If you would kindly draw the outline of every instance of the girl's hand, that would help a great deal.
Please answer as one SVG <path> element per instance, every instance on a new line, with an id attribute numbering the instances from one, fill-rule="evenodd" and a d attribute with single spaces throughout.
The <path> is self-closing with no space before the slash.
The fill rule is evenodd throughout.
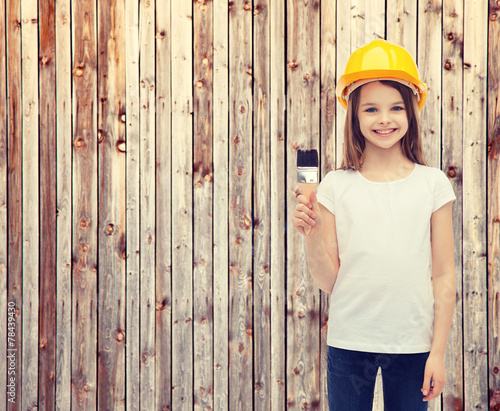
<path id="1" fill-rule="evenodd" d="M 306 236 L 305 229 L 309 228 L 312 230 L 306 237 L 313 237 L 320 233 L 322 225 L 321 213 L 316 196 L 315 190 L 312 190 L 309 200 L 301 191 L 297 186 L 296 192 L 298 203 L 292 215 L 292 223 L 299 233 Z"/>
<path id="2" fill-rule="evenodd" d="M 446 371 L 444 357 L 442 356 L 430 353 L 426 363 L 425 369 L 423 386 L 421 390 L 424 396 L 423 401 L 429 401 L 439 396 L 443 392 L 446 382 Z M 431 387 L 431 380 L 433 384 Z"/>

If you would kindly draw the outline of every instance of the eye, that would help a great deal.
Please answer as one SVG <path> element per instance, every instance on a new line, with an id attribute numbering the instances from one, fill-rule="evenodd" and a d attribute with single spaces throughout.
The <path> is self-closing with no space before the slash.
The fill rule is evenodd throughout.
<path id="1" fill-rule="evenodd" d="M 374 108 L 369 108 L 365 110 L 365 112 L 372 113 L 376 112 L 376 109 Z"/>
<path id="2" fill-rule="evenodd" d="M 404 107 L 398 106 L 396 106 L 391 110 L 396 111 L 400 111 L 404 110 Z"/>

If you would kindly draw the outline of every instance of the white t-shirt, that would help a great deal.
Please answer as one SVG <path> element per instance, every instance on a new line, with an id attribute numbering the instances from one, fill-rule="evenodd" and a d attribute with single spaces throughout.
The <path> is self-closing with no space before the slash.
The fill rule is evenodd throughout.
<path id="1" fill-rule="evenodd" d="M 412 353 L 427 352 L 431 348 L 434 316 L 431 271 L 430 219 L 433 212 L 456 198 L 449 180 L 441 170 L 416 164 L 411 174 L 403 179 L 391 182 L 371 182 L 355 170 L 338 170 L 328 173 L 317 189 L 317 200 L 335 215 L 340 265 L 339 273 L 330 298 L 327 342 L 330 346 L 352 350 L 383 353 Z"/>

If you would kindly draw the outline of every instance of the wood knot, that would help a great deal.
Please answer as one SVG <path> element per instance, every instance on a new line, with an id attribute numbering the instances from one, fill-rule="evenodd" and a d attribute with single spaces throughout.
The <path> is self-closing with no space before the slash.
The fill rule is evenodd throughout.
<path id="1" fill-rule="evenodd" d="M 296 61 L 293 60 L 289 62 L 289 65 L 290 69 L 294 70 L 297 69 L 298 65 L 296 62 Z"/>
<path id="2" fill-rule="evenodd" d="M 89 223 L 87 219 L 83 218 L 80 221 L 80 228 L 84 230 L 88 228 L 89 227 Z"/>
<path id="3" fill-rule="evenodd" d="M 126 142 L 123 140 L 118 140 L 116 144 L 116 149 L 120 152 L 125 153 L 126 151 Z"/>
<path id="4" fill-rule="evenodd" d="M 200 89 L 204 87 L 204 84 L 202 80 L 198 80 L 200 81 L 197 81 L 196 86 L 199 90 Z"/>
<path id="5" fill-rule="evenodd" d="M 209 65 L 209 61 L 208 57 L 205 56 L 202 60 L 202 65 L 206 67 L 207 66 Z"/>
<path id="6" fill-rule="evenodd" d="M 245 113 L 246 112 L 246 108 L 242 105 L 241 107 L 240 105 L 240 110 L 239 110 L 241 114 Z"/>
<path id="7" fill-rule="evenodd" d="M 116 339 L 118 342 L 122 342 L 124 339 L 124 334 L 120 328 L 117 332 L 116 337 Z"/>
<path id="8" fill-rule="evenodd" d="M 456 170 L 454 166 L 450 166 L 448 170 L 447 174 L 449 178 L 455 178 L 457 174 Z"/>
<path id="9" fill-rule="evenodd" d="M 84 68 L 82 67 L 77 67 L 74 72 L 74 76 L 77 77 L 82 77 L 84 74 Z"/>
<path id="10" fill-rule="evenodd" d="M 76 149 L 83 149 L 85 146 L 85 141 L 82 137 L 78 137 L 75 141 L 74 145 Z"/>
<path id="11" fill-rule="evenodd" d="M 244 10 L 248 11 L 252 9 L 252 7 L 250 3 L 248 2 L 246 2 L 243 7 L 244 9 Z"/>
<path id="12" fill-rule="evenodd" d="M 447 34 L 447 38 L 449 41 L 453 41 L 454 40 L 454 36 L 452 32 L 451 32 Z"/>
<path id="13" fill-rule="evenodd" d="M 498 15 L 495 11 L 493 14 L 492 12 L 489 19 L 491 20 L 489 21 L 496 21 L 498 19 Z"/>
<path id="14" fill-rule="evenodd" d="M 450 60 L 447 60 L 445 63 L 444 67 L 446 71 L 447 69 L 449 72 L 452 68 L 452 62 L 451 64 Z"/>
<path id="15" fill-rule="evenodd" d="M 109 236 L 113 234 L 114 232 L 114 225 L 112 224 L 108 224 L 107 228 L 106 229 L 106 234 Z"/>

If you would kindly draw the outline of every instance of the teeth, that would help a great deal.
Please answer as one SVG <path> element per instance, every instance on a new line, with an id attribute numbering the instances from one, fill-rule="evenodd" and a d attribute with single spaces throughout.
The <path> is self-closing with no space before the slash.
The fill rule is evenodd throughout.
<path id="1" fill-rule="evenodd" d="M 387 134 L 391 133 L 396 129 L 391 129 L 389 130 L 375 130 L 376 133 L 381 134 Z"/>

